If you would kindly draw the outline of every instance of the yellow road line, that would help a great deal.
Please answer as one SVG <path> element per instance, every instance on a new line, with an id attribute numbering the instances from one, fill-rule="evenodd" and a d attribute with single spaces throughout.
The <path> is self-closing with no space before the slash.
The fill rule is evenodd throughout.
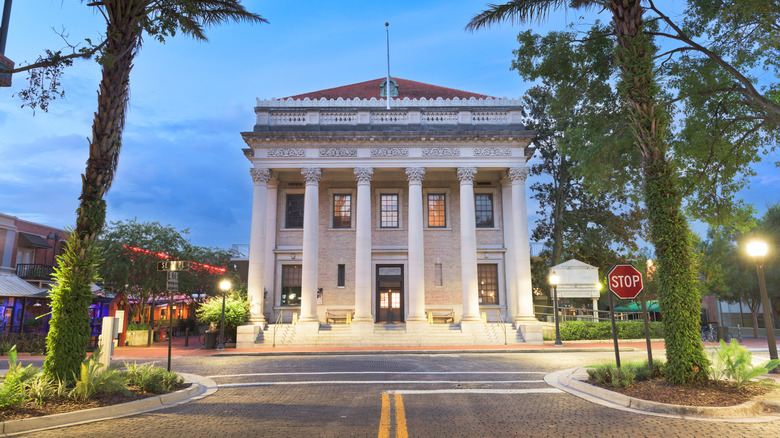
<path id="1" fill-rule="evenodd" d="M 382 401 L 380 421 L 380 425 L 379 429 L 378 438 L 389 438 L 390 422 L 390 411 L 389 394 L 385 393 L 386 394 L 382 394 Z"/>
<path id="2" fill-rule="evenodd" d="M 395 403 L 396 425 L 396 438 L 408 438 L 406 423 L 405 412 L 401 394 L 395 394 Z"/>

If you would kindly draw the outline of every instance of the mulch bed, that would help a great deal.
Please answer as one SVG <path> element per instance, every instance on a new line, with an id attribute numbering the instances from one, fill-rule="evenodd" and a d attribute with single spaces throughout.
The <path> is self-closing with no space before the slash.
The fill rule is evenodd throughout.
<path id="1" fill-rule="evenodd" d="M 21 406 L 11 406 L 0 409 L 0 421 L 5 421 L 36 417 L 70 412 L 125 403 L 156 396 L 160 394 L 143 392 L 135 388 L 128 388 L 131 394 L 127 395 L 120 393 L 98 393 L 89 400 L 81 402 L 66 398 L 47 401 L 40 405 L 36 405 L 35 401 L 29 401 Z M 177 391 L 190 386 L 190 384 L 183 384 L 173 390 Z"/>
<path id="2" fill-rule="evenodd" d="M 593 382 L 588 382 L 594 385 L 635 398 L 662 403 L 690 406 L 721 407 L 735 406 L 772 391 L 774 388 L 760 385 L 750 384 L 739 387 L 735 383 L 714 380 L 702 385 L 672 385 L 662 378 L 646 381 L 639 381 L 628 387 L 616 388 L 610 385 L 603 385 Z"/>

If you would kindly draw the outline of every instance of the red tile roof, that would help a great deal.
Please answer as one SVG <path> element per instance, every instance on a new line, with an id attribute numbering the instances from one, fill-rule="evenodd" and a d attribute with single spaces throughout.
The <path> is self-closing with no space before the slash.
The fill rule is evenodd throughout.
<path id="1" fill-rule="evenodd" d="M 467 99 L 473 97 L 479 99 L 489 98 L 491 96 L 444 87 L 408 80 L 397 78 L 391 78 L 398 84 L 399 98 L 418 99 L 422 98 L 433 99 L 439 98 L 450 99 L 457 97 L 461 99 Z M 292 96 L 283 99 L 318 99 L 322 98 L 331 99 L 343 98 L 344 99 L 359 98 L 363 99 L 380 98 L 380 86 L 386 78 L 382 78 L 364 82 L 338 87 Z"/>

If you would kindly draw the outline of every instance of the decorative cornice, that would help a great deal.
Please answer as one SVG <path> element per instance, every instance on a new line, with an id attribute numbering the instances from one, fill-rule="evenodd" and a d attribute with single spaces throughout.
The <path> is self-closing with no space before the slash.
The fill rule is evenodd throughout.
<path id="1" fill-rule="evenodd" d="M 461 183 L 466 182 L 473 182 L 477 173 L 477 167 L 461 167 L 457 169 L 457 178 Z"/>
<path id="2" fill-rule="evenodd" d="M 421 183 L 424 177 L 425 173 L 425 168 L 413 167 L 407 168 L 405 170 L 408 182 L 410 183 L 415 182 Z"/>
<path id="3" fill-rule="evenodd" d="M 460 156 L 460 148 L 444 147 L 426 147 L 422 149 L 422 157 L 455 157 Z"/>
<path id="4" fill-rule="evenodd" d="M 335 99 L 291 99 L 268 99 L 262 100 L 257 97 L 255 105 L 259 108 L 296 108 L 316 107 L 329 108 L 337 107 L 360 108 L 386 107 L 386 100 L 374 98 L 368 99 L 345 99 L 341 98 Z M 401 99 L 393 99 L 393 106 L 398 107 L 422 107 L 427 109 L 432 106 L 441 107 L 521 107 L 523 103 L 518 99 L 508 99 L 490 98 L 480 99 L 474 98 L 462 99 L 457 97 L 452 99 L 445 99 L 441 98 L 431 99 L 424 98 L 416 99 L 405 98 Z"/>
<path id="5" fill-rule="evenodd" d="M 408 157 L 408 149 L 403 148 L 387 147 L 382 147 L 380 148 L 372 148 L 370 153 L 371 157 Z"/>
<path id="6" fill-rule="evenodd" d="M 250 174 L 255 184 L 263 183 L 267 185 L 271 178 L 271 170 L 264 168 L 250 168 Z"/>
<path id="7" fill-rule="evenodd" d="M 343 157 L 350 158 L 357 157 L 357 148 L 349 148 L 334 147 L 330 148 L 319 148 L 319 157 Z"/>
<path id="8" fill-rule="evenodd" d="M 280 158 L 297 157 L 305 157 L 305 148 L 270 148 L 267 152 L 268 157 Z"/>
<path id="9" fill-rule="evenodd" d="M 524 183 L 527 177 L 530 173 L 530 168 L 526 167 L 514 167 L 507 170 L 507 177 L 513 182 L 517 182 Z"/>
<path id="10" fill-rule="evenodd" d="M 358 183 L 370 183 L 373 177 L 374 172 L 374 168 L 354 168 L 354 172 L 355 178 Z"/>
<path id="11" fill-rule="evenodd" d="M 322 173 L 320 168 L 301 168 L 301 174 L 303 175 L 305 183 L 308 185 L 313 184 L 315 185 L 319 183 L 320 179 L 321 179 Z"/>
<path id="12" fill-rule="evenodd" d="M 504 147 L 478 147 L 474 149 L 474 157 L 507 157 L 511 156 L 511 149 Z"/>

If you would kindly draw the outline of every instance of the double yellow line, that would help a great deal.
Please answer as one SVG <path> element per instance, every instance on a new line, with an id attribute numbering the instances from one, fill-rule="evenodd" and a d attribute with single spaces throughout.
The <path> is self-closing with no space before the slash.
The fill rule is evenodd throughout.
<path id="1" fill-rule="evenodd" d="M 401 394 L 394 394 L 395 428 L 395 438 L 408 438 L 406 423 L 405 411 Z M 382 396 L 382 402 L 380 424 L 378 438 L 390 438 L 390 429 L 392 425 L 391 413 L 390 394 L 384 393 Z"/>

